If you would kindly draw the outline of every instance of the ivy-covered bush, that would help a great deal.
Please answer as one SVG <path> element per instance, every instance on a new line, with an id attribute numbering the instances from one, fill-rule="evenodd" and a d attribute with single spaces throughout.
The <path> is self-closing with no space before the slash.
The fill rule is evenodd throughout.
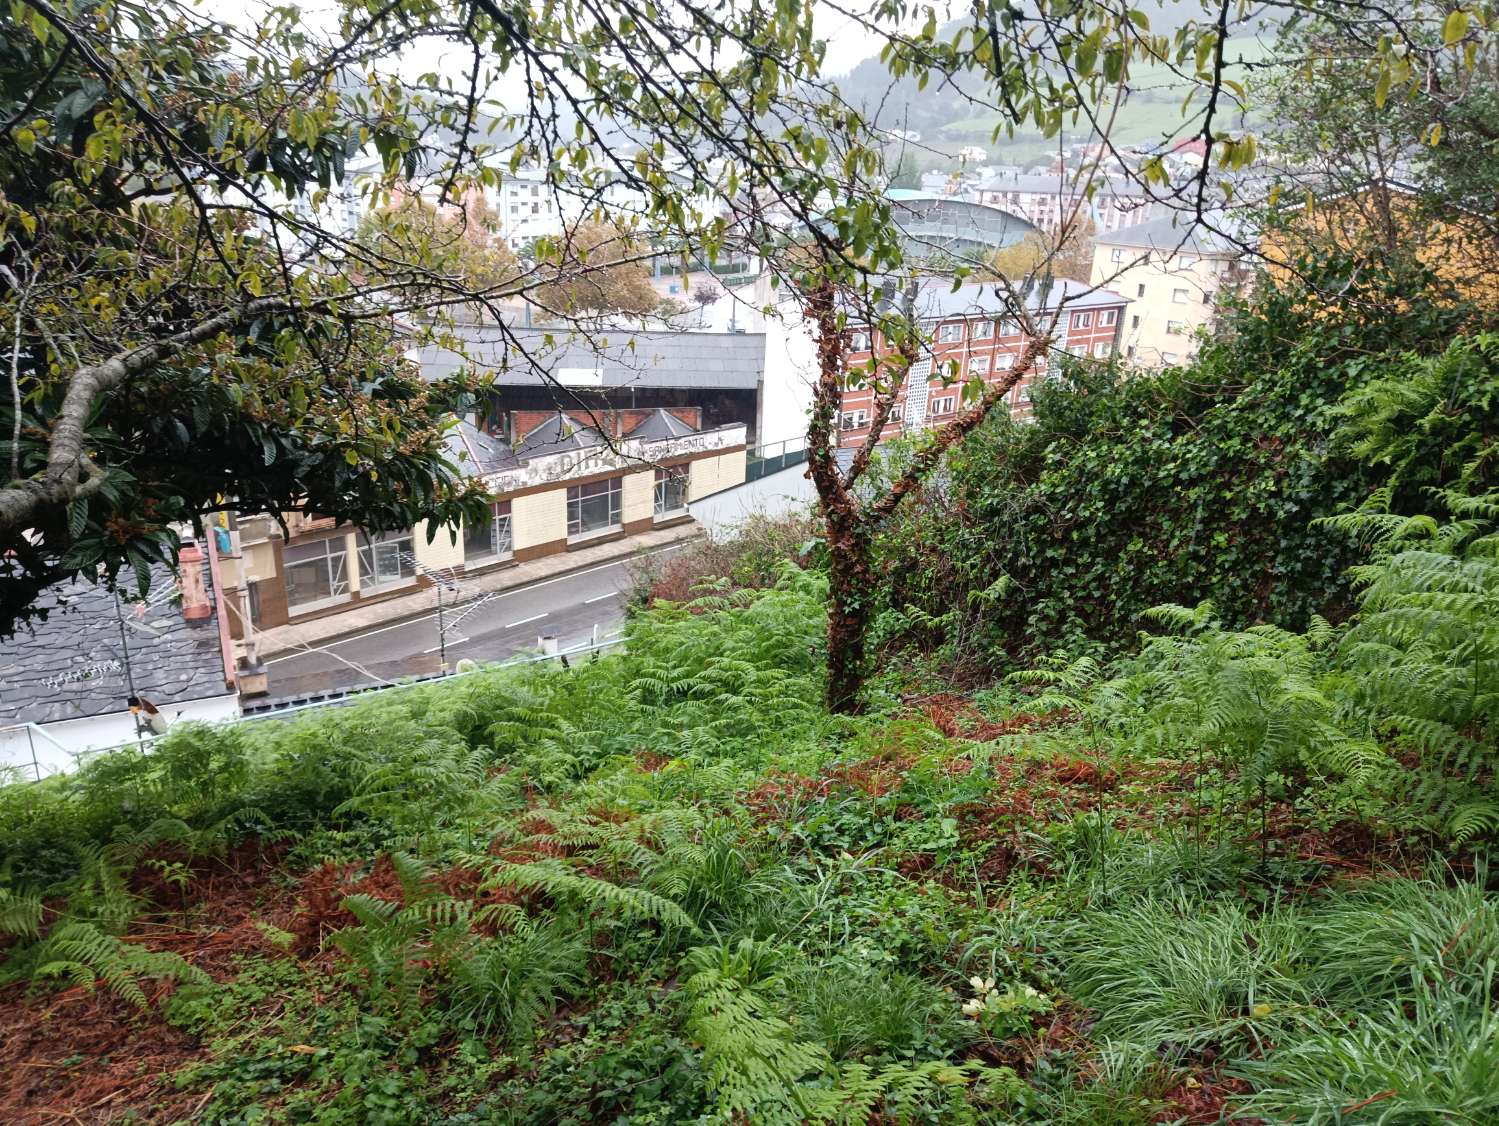
<path id="1" fill-rule="evenodd" d="M 1065 648 L 1113 651 L 1132 645 L 1144 611 L 1159 604 L 1211 601 L 1231 628 L 1266 622 L 1299 630 L 1315 612 L 1337 619 L 1351 609 L 1347 569 L 1360 560 L 1358 546 L 1314 521 L 1358 506 L 1395 471 L 1396 459 L 1371 457 L 1369 432 L 1352 432 L 1374 407 L 1355 396 L 1391 373 L 1425 392 L 1421 403 L 1401 407 L 1386 393 L 1376 407 L 1397 426 L 1424 420 L 1428 440 L 1406 453 L 1423 466 L 1422 486 L 1456 480 L 1463 467 L 1426 457 L 1431 441 L 1487 443 L 1478 408 L 1447 424 L 1436 386 L 1454 361 L 1437 359 L 1475 324 L 1473 311 L 1425 296 L 1393 294 L 1345 263 L 1306 264 L 1325 275 L 1345 271 L 1346 299 L 1337 309 L 1307 303 L 1298 289 L 1264 286 L 1250 301 L 1229 308 L 1224 328 L 1189 365 L 1147 374 L 1116 364 L 1068 363 L 1062 378 L 1035 389 L 1033 422 L 994 418 L 951 455 L 949 475 L 889 526 L 880 543 L 886 584 L 875 637 L 888 646 L 933 648 L 985 665 Z M 1466 350 L 1460 366 L 1467 374 L 1494 354 Z M 1420 511 L 1417 490 L 1407 490 L 1411 511 Z"/>

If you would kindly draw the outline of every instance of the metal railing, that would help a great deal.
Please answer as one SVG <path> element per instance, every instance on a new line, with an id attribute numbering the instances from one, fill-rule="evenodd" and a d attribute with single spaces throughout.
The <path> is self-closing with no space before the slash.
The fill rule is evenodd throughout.
<path id="1" fill-rule="evenodd" d="M 746 482 L 760 479 L 794 465 L 804 463 L 807 459 L 806 438 L 800 437 L 756 447 L 747 452 L 745 478 Z"/>
<path id="2" fill-rule="evenodd" d="M 624 641 L 617 631 L 601 640 L 559 650 L 555 653 L 537 653 L 497 663 L 485 664 L 471 670 L 414 678 L 393 684 L 343 689 L 297 703 L 248 713 L 219 722 L 223 724 L 247 723 L 290 718 L 315 709 L 346 706 L 376 695 L 444 683 L 485 672 L 542 662 L 555 662 L 567 666 L 569 657 L 601 652 L 620 646 Z M 79 765 L 97 756 L 125 750 L 145 751 L 157 741 L 168 736 L 148 734 L 137 740 L 80 751 L 68 751 L 34 724 L 21 724 L 15 726 L 29 728 L 63 750 Z M 37 779 L 41 777 L 38 766 Z"/>

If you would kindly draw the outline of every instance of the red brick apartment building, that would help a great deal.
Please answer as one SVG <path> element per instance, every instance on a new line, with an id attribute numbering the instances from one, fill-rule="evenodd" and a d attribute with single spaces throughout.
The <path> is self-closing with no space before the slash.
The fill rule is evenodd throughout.
<path id="1" fill-rule="evenodd" d="M 1018 360 L 1026 340 L 993 284 L 966 284 L 953 293 L 950 283 L 935 279 L 923 285 L 917 304 L 931 341 L 929 355 L 913 365 L 881 439 L 944 423 L 962 409 L 962 383 L 977 376 L 991 383 L 1003 378 Z M 1092 289 L 1083 282 L 1058 280 L 1043 303 L 1032 296 L 1033 319 L 1045 325 L 1059 306 L 1063 309 L 1051 354 L 1039 359 L 1035 370 L 1012 390 L 1007 404 L 1018 418 L 1029 415 L 1030 384 L 1054 373 L 1059 352 L 1104 359 L 1112 355 L 1119 338 L 1127 299 L 1108 289 Z M 873 408 L 873 391 L 854 386 L 843 391 L 840 424 L 843 442 L 856 446 L 867 437 Z M 846 361 L 850 371 L 889 351 L 867 325 L 853 324 Z"/>

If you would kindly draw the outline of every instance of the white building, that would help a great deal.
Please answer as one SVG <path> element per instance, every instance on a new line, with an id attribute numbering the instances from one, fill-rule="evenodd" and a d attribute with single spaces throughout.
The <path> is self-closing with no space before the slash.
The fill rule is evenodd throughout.
<path id="1" fill-rule="evenodd" d="M 1247 276 L 1241 263 L 1242 249 L 1229 240 L 1198 227 L 1176 226 L 1169 217 L 1096 236 L 1091 283 L 1116 289 L 1130 300 L 1119 344 L 1124 356 L 1139 366 L 1162 367 L 1187 361 L 1197 350 L 1199 330 L 1210 326 L 1216 318 L 1219 298 L 1224 292 L 1237 288 Z"/>

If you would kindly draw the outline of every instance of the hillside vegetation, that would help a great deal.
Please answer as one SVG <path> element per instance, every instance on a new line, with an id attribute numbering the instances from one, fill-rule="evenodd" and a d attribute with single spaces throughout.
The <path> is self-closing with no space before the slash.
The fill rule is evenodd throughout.
<path id="1" fill-rule="evenodd" d="M 149 755 L 113 754 L 72 777 L 0 791 L 5 987 L 0 996 L 0 1119 L 222 1123 L 1210 1123 L 1233 1111 L 1269 1122 L 1481 1122 L 1499 1117 L 1499 1018 L 1494 1007 L 1499 921 L 1483 850 L 1499 828 L 1492 727 L 1499 676 L 1499 498 L 1450 495 L 1451 521 L 1360 516 L 1343 522 L 1373 546 L 1355 581 L 1362 610 L 1347 627 L 1220 629 L 1210 607 L 1163 609 L 1137 653 L 1112 665 L 1051 662 L 974 696 L 881 697 L 869 717 L 832 719 L 820 705 L 824 580 L 788 565 L 777 587 L 660 605 L 632 621 L 625 652 L 574 668 L 491 670 L 300 719 L 177 730 Z"/>

